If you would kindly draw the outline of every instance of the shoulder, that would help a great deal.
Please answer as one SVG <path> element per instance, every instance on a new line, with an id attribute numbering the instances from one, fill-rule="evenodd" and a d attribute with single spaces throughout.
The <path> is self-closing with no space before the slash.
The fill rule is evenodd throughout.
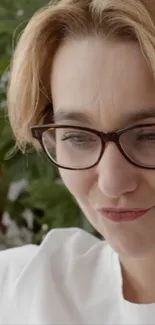
<path id="1" fill-rule="evenodd" d="M 100 240 L 83 230 L 78 228 L 62 228 L 51 230 L 45 237 L 40 246 L 34 245 L 27 245 L 20 247 L 8 249 L 0 251 L 0 289 L 2 293 L 2 286 L 10 285 L 19 278 L 24 269 L 28 267 L 35 260 L 36 260 L 35 256 L 39 258 L 39 256 L 44 257 L 43 259 L 44 261 L 52 258 L 55 260 L 61 261 L 60 256 L 64 257 L 64 259 L 67 254 L 69 260 L 83 255 L 100 242 Z"/>
<path id="2" fill-rule="evenodd" d="M 51 230 L 45 238 L 42 244 L 42 248 L 48 249 L 49 246 L 50 248 L 50 253 L 55 252 L 62 251 L 63 253 L 71 251 L 74 256 L 83 254 L 87 251 L 93 246 L 99 243 L 100 241 L 98 238 L 87 232 L 79 228 L 59 228 Z"/>
<path id="3" fill-rule="evenodd" d="M 34 274 L 42 279 L 42 281 L 52 273 L 56 283 L 60 277 L 62 282 L 66 281 L 69 277 L 71 282 L 80 276 L 82 271 L 87 278 L 87 269 L 89 264 L 90 269 L 99 266 L 100 262 L 106 259 L 106 264 L 108 261 L 108 256 L 107 245 L 94 236 L 79 228 L 64 228 L 62 229 L 53 229 L 47 234 L 40 246 L 34 245 L 27 245 L 22 247 L 5 250 L 0 252 L 0 291 L 5 301 L 7 300 L 11 293 L 22 279 L 25 279 L 24 282 L 29 278 L 28 273 L 32 278 Z"/>
<path id="4" fill-rule="evenodd" d="M 24 268 L 34 259 L 35 255 L 42 254 L 43 251 L 47 257 L 48 253 L 52 256 L 61 251 L 65 253 L 66 252 L 71 250 L 75 255 L 82 254 L 86 251 L 93 245 L 98 242 L 98 239 L 79 228 L 58 228 L 50 231 L 45 237 L 40 246 L 31 244 L 15 248 L 12 248 L 0 251 L 0 283 L 4 272 L 5 276 L 9 273 L 9 278 L 13 280 L 18 277 Z"/>
<path id="5" fill-rule="evenodd" d="M 38 249 L 38 245 L 27 245 L 19 247 L 7 249 L 2 251 L 0 251 L 0 292 L 3 293 L 5 292 L 7 287 L 11 288 L 11 287 L 20 275 L 24 268 L 30 261 L 36 253 Z"/>
<path id="6" fill-rule="evenodd" d="M 52 317 L 54 323 L 62 323 L 63 317 L 68 317 L 65 311 L 68 303 L 76 306 L 81 309 L 83 305 L 87 305 L 90 300 L 97 301 L 103 298 L 103 292 L 101 292 L 101 282 L 107 288 L 109 280 L 109 274 L 111 259 L 111 251 L 109 246 L 103 241 L 81 229 L 75 228 L 69 228 L 67 229 L 55 229 L 50 231 L 46 236 L 40 246 L 30 245 L 0 252 L 0 290 L 1 294 L 0 305 L 0 324 L 8 323 L 19 324 L 23 322 L 21 320 L 31 318 L 33 323 L 40 323 L 37 318 L 44 315 L 45 319 Z M 56 308 L 51 309 L 51 304 L 47 305 L 47 297 L 54 300 Z M 112 280 L 110 289 L 114 284 L 114 280 Z M 69 318 L 65 318 L 67 324 Z M 31 313 L 27 314 L 28 309 Z"/>
<path id="7" fill-rule="evenodd" d="M 93 254 L 93 251 L 100 250 L 100 246 L 103 254 L 107 254 L 109 249 L 107 244 L 93 235 L 79 228 L 58 228 L 52 230 L 47 234 L 42 242 L 39 246 L 33 244 L 15 248 L 7 249 L 0 252 L 0 287 L 2 280 L 3 276 L 8 277 L 8 281 L 13 281 L 18 278 L 23 270 L 35 260 L 38 260 L 39 256 L 44 257 L 43 259 L 44 261 L 50 258 L 51 263 L 51 256 L 54 260 L 58 258 L 59 264 L 61 261 L 60 256 L 67 256 L 67 260 L 75 259 L 84 256 L 86 257 L 89 253 Z"/>
<path id="8" fill-rule="evenodd" d="M 102 275 L 103 277 L 105 272 L 105 280 L 107 277 L 107 268 L 111 267 L 113 256 L 113 252 L 112 248 L 108 245 L 106 241 L 102 240 L 87 232 L 79 228 L 69 228 L 65 229 L 55 229 L 50 232 L 47 236 L 43 242 L 41 246 L 40 256 L 42 256 L 40 260 L 46 264 L 46 270 L 50 267 L 50 271 L 54 276 L 56 282 L 59 277 L 63 283 L 69 279 L 70 286 L 72 281 L 78 285 L 79 285 L 81 281 L 81 274 L 83 279 L 85 278 L 88 282 L 89 275 L 91 282 L 93 272 L 103 270 Z M 88 271 L 88 266 L 89 268 L 89 274 Z"/>

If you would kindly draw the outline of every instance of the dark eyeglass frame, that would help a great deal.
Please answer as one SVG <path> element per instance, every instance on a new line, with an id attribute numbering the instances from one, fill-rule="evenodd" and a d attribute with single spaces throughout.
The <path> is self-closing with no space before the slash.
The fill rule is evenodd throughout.
<path id="1" fill-rule="evenodd" d="M 90 169 L 94 167 L 98 164 L 102 157 L 105 150 L 106 143 L 109 142 L 114 142 L 122 155 L 123 155 L 126 160 L 136 167 L 145 169 L 154 170 L 155 168 L 155 167 L 150 167 L 144 166 L 133 161 L 126 154 L 122 148 L 119 140 L 121 135 L 126 132 L 130 130 L 136 129 L 144 127 L 148 127 L 155 126 L 155 124 L 144 124 L 126 127 L 115 132 L 104 133 L 104 132 L 92 129 L 88 127 L 84 127 L 80 126 L 62 124 L 60 125 L 53 123 L 54 124 L 50 124 L 36 125 L 31 127 L 31 131 L 33 138 L 37 139 L 46 155 L 52 163 L 61 168 L 69 170 L 85 170 Z M 73 168 L 65 167 L 59 164 L 58 164 L 49 157 L 43 143 L 42 136 L 44 132 L 50 129 L 58 129 L 61 128 L 69 128 L 81 130 L 90 132 L 96 135 L 100 138 L 102 146 L 101 147 L 101 152 L 97 161 L 92 165 L 88 167 L 84 168 Z"/>

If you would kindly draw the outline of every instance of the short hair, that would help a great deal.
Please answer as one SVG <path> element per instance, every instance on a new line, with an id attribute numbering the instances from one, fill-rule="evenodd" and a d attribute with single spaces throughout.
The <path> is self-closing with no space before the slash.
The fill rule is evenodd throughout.
<path id="1" fill-rule="evenodd" d="M 155 0 L 53 0 L 46 6 L 35 13 L 30 20 L 19 39 L 12 59 L 10 81 L 8 87 L 7 101 L 8 105 L 8 113 L 12 129 L 15 136 L 17 146 L 23 150 L 26 143 L 31 143 L 35 144 L 31 136 L 30 127 L 35 124 L 39 123 L 39 119 L 48 103 L 52 103 L 52 96 L 50 88 L 50 74 L 52 63 L 52 59 L 62 41 L 69 37 L 73 37 L 77 35 L 81 37 L 91 34 L 102 35 L 111 39 L 129 40 L 137 41 L 154 75 L 155 75 Z"/>

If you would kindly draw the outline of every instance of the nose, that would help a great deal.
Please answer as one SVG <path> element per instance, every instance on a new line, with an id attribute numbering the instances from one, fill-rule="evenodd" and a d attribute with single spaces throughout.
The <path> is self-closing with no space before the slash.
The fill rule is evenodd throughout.
<path id="1" fill-rule="evenodd" d="M 98 180 L 98 185 L 100 189 L 104 195 L 110 198 L 120 198 L 121 196 L 131 192 L 134 192 L 138 186 L 138 169 L 127 161 L 119 151 L 115 144 L 111 142 L 107 146 L 99 164 L 97 168 Z"/>

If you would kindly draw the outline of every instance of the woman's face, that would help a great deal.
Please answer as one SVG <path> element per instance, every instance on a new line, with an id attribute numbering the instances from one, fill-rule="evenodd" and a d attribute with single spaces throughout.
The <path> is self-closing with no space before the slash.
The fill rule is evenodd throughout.
<path id="1" fill-rule="evenodd" d="M 131 125 L 150 123 L 155 123 L 155 117 L 152 116 L 148 118 L 140 117 L 141 112 L 149 112 L 151 108 L 155 108 L 155 86 L 153 78 L 137 44 L 130 42 L 111 42 L 94 36 L 83 39 L 67 40 L 58 50 L 53 61 L 51 77 L 51 88 L 56 122 L 64 124 L 85 126 L 105 132 L 113 131 Z M 145 256 L 155 251 L 155 171 L 135 167 L 124 158 L 114 143 L 109 142 L 99 164 L 91 169 L 80 171 L 73 171 L 60 169 L 61 176 L 65 184 L 76 199 L 85 215 L 92 224 L 107 240 L 120 255 L 134 257 Z M 108 219 L 97 210 L 101 208 L 123 208 L 127 210 L 137 209 L 147 209 L 153 207 L 150 211 L 143 216 L 133 221 L 115 222 Z M 83 114 L 82 118 L 78 119 L 77 112 Z M 133 122 L 136 115 L 137 121 Z M 67 115 L 71 112 L 72 116 Z"/>

